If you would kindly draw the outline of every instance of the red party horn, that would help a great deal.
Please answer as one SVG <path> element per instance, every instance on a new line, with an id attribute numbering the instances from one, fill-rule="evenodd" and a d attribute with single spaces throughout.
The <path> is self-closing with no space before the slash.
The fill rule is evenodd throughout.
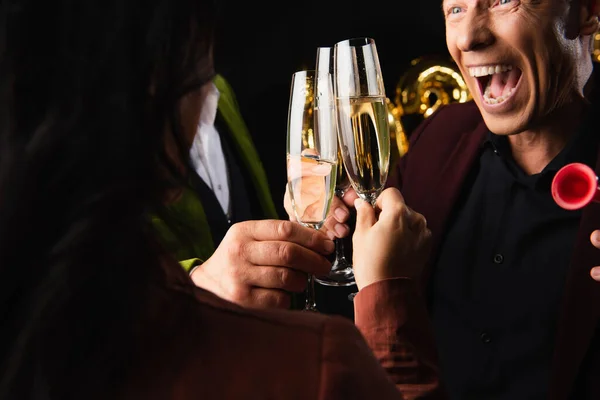
<path id="1" fill-rule="evenodd" d="M 551 190 L 552 195 L 556 203 L 561 207 L 568 210 L 574 210 L 582 208 L 591 202 L 600 202 L 600 189 L 598 186 L 598 179 L 594 171 L 586 165 L 581 163 L 572 163 L 565 166 L 558 171 L 552 181 Z"/>

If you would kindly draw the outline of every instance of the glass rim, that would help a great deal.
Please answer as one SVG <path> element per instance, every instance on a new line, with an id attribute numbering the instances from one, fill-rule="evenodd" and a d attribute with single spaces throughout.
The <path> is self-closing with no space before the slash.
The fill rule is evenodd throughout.
<path id="1" fill-rule="evenodd" d="M 342 46 L 355 47 L 359 47 L 373 45 L 375 44 L 375 40 L 371 37 L 367 36 L 361 36 L 357 37 L 354 37 L 343 40 L 336 43 L 335 43 L 334 47 Z"/>
<path id="2" fill-rule="evenodd" d="M 316 78 L 321 77 L 325 75 L 332 77 L 333 75 L 331 72 L 327 71 L 318 70 L 314 68 L 310 68 L 312 69 L 307 69 L 299 70 L 295 71 L 292 75 L 292 79 L 303 76 Z"/>

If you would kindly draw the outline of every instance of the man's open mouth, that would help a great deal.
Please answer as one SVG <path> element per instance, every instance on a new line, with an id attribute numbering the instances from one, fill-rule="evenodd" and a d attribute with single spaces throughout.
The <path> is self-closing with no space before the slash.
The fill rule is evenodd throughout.
<path id="1" fill-rule="evenodd" d="M 484 102 L 491 105 L 494 105 L 502 103 L 511 97 L 520 80 L 522 73 L 520 69 L 511 65 L 499 64 L 495 65 L 489 65 L 469 68 L 469 74 L 477 79 Z"/>

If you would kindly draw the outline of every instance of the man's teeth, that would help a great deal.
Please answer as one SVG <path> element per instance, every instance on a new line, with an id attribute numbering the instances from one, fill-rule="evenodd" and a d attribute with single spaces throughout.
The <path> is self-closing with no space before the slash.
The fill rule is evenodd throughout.
<path id="1" fill-rule="evenodd" d="M 497 98 L 494 98 L 490 97 L 491 93 L 491 85 L 488 84 L 485 90 L 483 97 L 485 102 L 489 104 L 496 104 L 501 103 L 507 99 L 511 96 L 515 88 L 510 89 L 506 94 Z"/>
<path id="2" fill-rule="evenodd" d="M 488 76 L 504 72 L 513 70 L 513 65 L 505 65 L 497 64 L 499 65 L 494 65 L 474 67 L 469 68 L 469 73 L 471 77 L 481 77 Z M 514 88 L 510 90 L 505 94 L 496 98 L 491 97 L 491 79 L 489 79 L 485 88 L 483 97 L 485 102 L 489 104 L 497 104 L 501 103 L 507 99 L 513 94 Z"/>
<path id="3" fill-rule="evenodd" d="M 488 66 L 473 67 L 469 68 L 469 73 L 471 77 L 479 77 L 491 75 L 498 73 L 509 71 L 513 69 L 512 65 L 492 65 Z"/>

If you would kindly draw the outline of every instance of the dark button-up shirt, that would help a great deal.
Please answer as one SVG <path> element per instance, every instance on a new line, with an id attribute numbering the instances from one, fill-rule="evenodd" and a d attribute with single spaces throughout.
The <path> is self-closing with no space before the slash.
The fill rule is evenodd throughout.
<path id="1" fill-rule="evenodd" d="M 597 149 L 596 128 L 589 119 L 570 139 L 564 149 L 538 174 L 527 176 L 513 160 L 507 138 L 490 133 L 482 148 L 481 156 L 473 169 L 456 208 L 441 246 L 432 282 L 431 310 L 439 352 L 442 378 L 452 399 L 536 400 L 546 399 L 559 306 L 582 211 L 568 211 L 557 207 L 550 193 L 550 186 L 555 173 L 567 163 L 581 162 L 594 167 Z"/>

